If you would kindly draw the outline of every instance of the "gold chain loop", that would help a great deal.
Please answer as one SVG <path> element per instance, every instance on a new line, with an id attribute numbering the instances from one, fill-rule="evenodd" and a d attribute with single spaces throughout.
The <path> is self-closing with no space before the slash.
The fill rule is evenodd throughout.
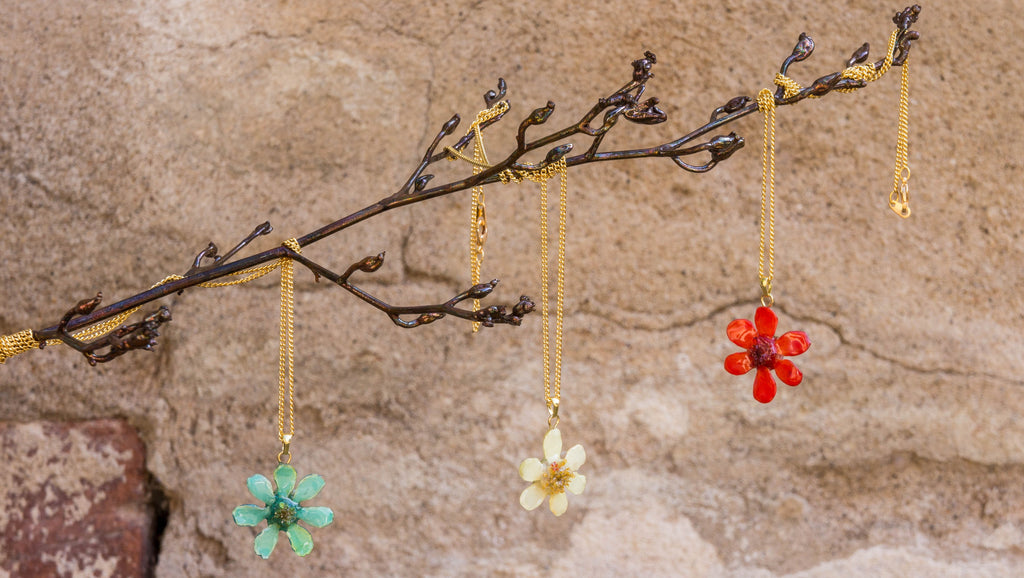
<path id="1" fill-rule="evenodd" d="M 911 215 L 909 203 L 909 170 L 908 151 L 909 129 L 909 63 L 906 59 L 901 66 L 901 80 L 896 157 L 893 189 L 889 197 L 889 205 L 893 212 L 904 219 Z M 892 31 L 889 41 L 886 56 L 880 67 L 876 69 L 874 64 L 866 63 L 850 66 L 842 71 L 841 78 L 861 81 L 867 83 L 876 81 L 890 70 L 894 60 L 896 44 L 900 30 Z M 774 84 L 783 88 L 783 98 L 791 98 L 804 89 L 800 84 L 780 72 L 775 75 Z M 854 87 L 836 90 L 843 93 L 853 92 L 859 88 Z M 807 98 L 819 98 L 819 95 L 810 94 Z M 758 100 L 760 106 L 761 100 L 760 94 Z"/>
<path id="2" fill-rule="evenodd" d="M 762 303 L 768 306 L 774 303 L 771 291 L 774 269 L 774 234 L 775 212 L 775 111 L 776 105 L 774 95 L 769 89 L 765 88 L 758 95 L 758 106 L 764 115 L 762 159 L 762 175 L 758 273 L 762 294 Z"/>
<path id="3" fill-rule="evenodd" d="M 910 174 L 908 145 L 909 135 L 909 71 L 908 62 L 904 61 L 901 72 L 901 85 L 899 109 L 896 160 L 894 171 L 894 181 L 893 190 L 890 196 L 890 207 L 899 217 L 908 218 L 911 213 L 909 205 L 909 178 Z"/>
<path id="4" fill-rule="evenodd" d="M 281 269 L 279 355 L 278 427 L 282 449 L 278 456 L 279 463 L 291 463 L 290 445 L 294 432 L 294 273 L 292 258 L 282 258 L 279 263 Z M 295 238 L 283 242 L 285 246 L 297 253 L 302 251 Z"/>
<path id="5" fill-rule="evenodd" d="M 487 237 L 486 205 L 483 185 L 478 185 L 471 189 L 470 232 L 469 246 L 471 282 L 474 286 L 480 283 L 482 265 L 484 257 L 484 247 Z M 481 125 L 486 122 L 505 113 L 509 108 L 508 101 L 500 101 L 489 108 L 479 111 L 467 134 L 474 134 L 474 153 L 471 159 L 453 147 L 449 146 L 445 148 L 450 160 L 462 160 L 471 164 L 474 176 L 491 167 L 484 146 Z M 481 322 L 473 322 L 472 329 L 474 333 L 480 330 Z M 477 311 L 480 307 L 479 300 L 473 299 L 473 309 Z"/>
<path id="6" fill-rule="evenodd" d="M 556 427 L 558 422 L 558 408 L 560 400 L 561 372 L 563 354 L 564 332 L 565 264 L 567 208 L 567 168 L 564 158 L 551 165 L 549 170 L 526 173 L 525 177 L 539 181 L 541 191 L 540 196 L 540 237 L 541 259 L 541 305 L 543 370 L 545 399 L 549 412 L 549 427 Z M 548 195 L 547 180 L 554 174 L 558 174 L 560 178 L 559 210 L 557 255 L 555 323 L 554 340 L 554 359 L 551 355 L 551 339 L 548 300 L 550 284 L 548 263 L 549 259 Z"/>

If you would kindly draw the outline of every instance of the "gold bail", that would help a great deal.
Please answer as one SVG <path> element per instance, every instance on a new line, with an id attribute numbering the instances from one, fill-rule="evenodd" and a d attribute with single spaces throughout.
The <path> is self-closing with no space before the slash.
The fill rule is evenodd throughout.
<path id="1" fill-rule="evenodd" d="M 760 300 L 763 307 L 770 307 L 775 303 L 772 294 L 772 279 L 768 277 L 760 277 L 760 286 L 762 294 Z"/>
<path id="2" fill-rule="evenodd" d="M 282 436 L 282 449 L 278 455 L 278 459 L 279 463 L 289 464 L 291 459 L 290 448 L 290 443 L 293 436 L 289 434 L 285 434 L 287 435 Z"/>
<path id="3" fill-rule="evenodd" d="M 547 407 L 549 413 L 548 424 L 550 429 L 557 427 L 559 420 L 559 397 L 549 399 Z"/>

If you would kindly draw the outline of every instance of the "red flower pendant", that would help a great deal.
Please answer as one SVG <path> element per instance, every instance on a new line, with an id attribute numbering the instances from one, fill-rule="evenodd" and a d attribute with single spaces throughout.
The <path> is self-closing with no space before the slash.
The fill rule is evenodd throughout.
<path id="1" fill-rule="evenodd" d="M 725 360 L 724 366 L 726 371 L 735 375 L 744 375 L 752 369 L 758 370 L 754 380 L 753 395 L 756 400 L 762 403 L 769 403 L 776 396 L 776 383 L 770 372 L 775 371 L 780 380 L 791 386 L 799 386 L 803 377 L 802 372 L 790 361 L 782 356 L 795 356 L 804 353 L 811 345 L 806 333 L 799 331 L 790 331 L 776 339 L 775 334 L 778 323 L 777 317 L 769 307 L 760 307 L 756 310 L 754 324 L 745 319 L 734 320 L 727 326 L 727 335 L 731 341 L 747 351 L 730 354 Z"/>

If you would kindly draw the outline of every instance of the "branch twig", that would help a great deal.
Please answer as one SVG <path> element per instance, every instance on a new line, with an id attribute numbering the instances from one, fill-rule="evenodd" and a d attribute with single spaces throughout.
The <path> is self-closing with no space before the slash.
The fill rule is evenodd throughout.
<path id="1" fill-rule="evenodd" d="M 744 146 L 744 139 L 733 132 L 701 141 L 703 137 L 758 110 L 757 105 L 749 96 L 737 96 L 713 111 L 708 122 L 676 140 L 648 148 L 601 151 L 604 138 L 621 119 L 638 124 L 657 124 L 668 120 L 656 97 L 640 101 L 658 58 L 649 51 L 633 63 L 632 78 L 619 89 L 600 99 L 575 123 L 529 141 L 526 133 L 546 123 L 556 107 L 552 101 L 528 114 L 519 125 L 515 148 L 507 157 L 473 176 L 427 188 L 434 175 L 425 172 L 430 165 L 453 156 L 445 148 L 438 152 L 439 143 L 454 132 L 461 120 L 457 114 L 443 124 L 411 175 L 394 194 L 297 239 L 301 248 L 389 210 L 512 178 L 530 171 L 540 170 L 564 157 L 568 168 L 588 163 L 650 157 L 670 159 L 685 171 L 708 172 Z M 491 293 L 498 281 L 477 285 L 438 305 L 395 306 L 382 301 L 349 282 L 349 277 L 357 271 L 372 273 L 382 266 L 385 253 L 361 259 L 341 276 L 283 246 L 232 261 L 228 260 L 254 239 L 271 231 L 270 223 L 263 223 L 225 255 L 217 256 L 217 247 L 212 242 L 198 254 L 183 278 L 160 285 L 98 310 L 100 294 L 73 307 L 58 325 L 32 332 L 35 340 L 59 339 L 85 354 L 92 364 L 112 359 L 132 349 L 148 349 L 155 344 L 156 327 L 171 318 L 165 307 L 147 316 L 143 322 L 121 328 L 91 343 L 80 342 L 68 334 L 72 330 L 103 321 L 136 307 L 195 286 L 283 258 L 290 258 L 312 270 L 317 279 L 324 277 L 382 311 L 401 327 L 418 327 L 449 315 L 491 326 L 498 323 L 517 325 L 534 307 L 526 295 L 509 312 L 506 306 L 492 306 L 474 311 L 456 307 L 464 300 L 481 298 Z M 843 77 L 841 70 L 821 77 L 788 98 L 781 86 L 775 93 L 776 106 L 785 106 L 838 91 L 861 88 L 867 83 Z M 920 7 L 915 5 L 897 13 L 893 20 L 898 30 L 892 65 L 902 66 L 918 33 L 909 29 L 919 17 Z M 815 45 L 809 36 L 802 33 L 790 55 L 783 61 L 780 71 L 784 76 L 792 64 L 808 59 Z M 592 138 L 588 149 L 579 155 L 567 156 L 574 146 L 564 141 L 578 135 Z M 487 108 L 504 98 L 508 86 L 499 78 L 497 89 L 483 95 Z M 530 152 L 552 146 L 540 164 L 523 163 L 521 159 Z M 846 62 L 847 67 L 867 60 L 869 48 L 865 43 Z M 460 151 L 470 144 L 475 134 L 472 130 L 451 147 Z M 481 131 L 503 119 L 504 113 L 480 124 Z M 708 152 L 705 162 L 690 163 L 683 159 Z M 106 354 L 95 353 L 104 346 L 110 348 Z M 874 63 L 876 70 L 882 67 L 884 58 Z"/>

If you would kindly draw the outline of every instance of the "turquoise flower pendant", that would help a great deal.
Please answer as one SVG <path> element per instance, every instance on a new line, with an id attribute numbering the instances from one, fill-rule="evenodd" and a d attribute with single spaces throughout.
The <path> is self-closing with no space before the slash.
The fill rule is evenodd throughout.
<path id="1" fill-rule="evenodd" d="M 265 519 L 269 525 L 255 537 L 254 551 L 264 559 L 268 558 L 276 546 L 280 532 L 285 532 L 294 552 L 300 556 L 305 556 L 313 550 L 313 541 L 309 531 L 298 524 L 299 520 L 318 529 L 333 522 L 334 513 L 329 507 L 304 507 L 299 504 L 316 496 L 326 483 L 317 473 L 306 476 L 296 484 L 296 470 L 288 464 L 279 463 L 273 474 L 277 490 L 265 476 L 257 474 L 247 479 L 247 486 L 252 495 L 263 502 L 264 506 L 246 504 L 233 509 L 234 522 L 240 526 L 256 526 Z"/>

